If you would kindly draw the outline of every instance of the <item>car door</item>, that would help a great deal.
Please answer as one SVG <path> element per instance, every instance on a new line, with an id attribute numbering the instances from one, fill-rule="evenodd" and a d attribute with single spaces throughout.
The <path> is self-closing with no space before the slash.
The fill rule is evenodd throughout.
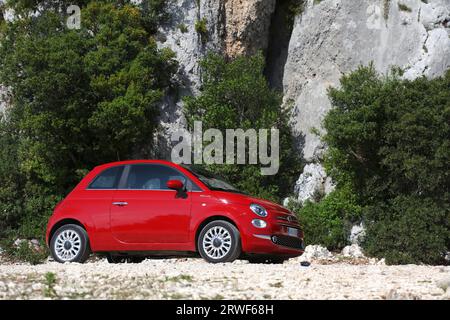
<path id="1" fill-rule="evenodd" d="M 187 179 L 183 174 L 174 168 L 165 165 L 153 164 L 136 164 L 127 166 L 124 178 L 114 196 L 110 212 L 111 232 L 116 239 L 125 243 L 185 243 L 189 241 L 189 234 L 191 207 L 191 198 L 188 193 L 179 192 L 166 187 L 167 181 L 177 179 L 186 184 Z"/>

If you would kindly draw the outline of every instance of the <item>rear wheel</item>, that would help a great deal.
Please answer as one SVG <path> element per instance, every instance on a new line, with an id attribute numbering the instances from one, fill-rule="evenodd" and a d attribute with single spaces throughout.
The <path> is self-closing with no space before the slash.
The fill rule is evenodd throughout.
<path id="1" fill-rule="evenodd" d="M 90 252 L 89 241 L 87 233 L 83 228 L 78 225 L 72 224 L 68 224 L 62 226 L 56 230 L 51 239 L 50 244 L 50 248 L 51 254 L 55 261 L 62 263 L 67 262 L 74 262 L 83 263 L 89 258 Z"/>
<path id="2" fill-rule="evenodd" d="M 220 220 L 209 222 L 201 231 L 197 243 L 200 255 L 207 261 L 212 263 L 231 262 L 237 259 L 241 253 L 241 245 L 240 234 L 237 228 L 232 224 L 226 221 Z"/>

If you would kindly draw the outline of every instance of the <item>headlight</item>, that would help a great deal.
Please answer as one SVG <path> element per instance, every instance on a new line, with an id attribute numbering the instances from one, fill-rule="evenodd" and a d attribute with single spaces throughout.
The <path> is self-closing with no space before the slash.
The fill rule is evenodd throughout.
<path id="1" fill-rule="evenodd" d="M 260 205 L 256 204 L 251 204 L 250 207 L 251 210 L 257 215 L 261 217 L 267 217 L 268 215 L 268 214 L 265 208 Z"/>
<path id="2" fill-rule="evenodd" d="M 253 221 L 252 219 L 252 224 L 257 228 L 264 228 L 268 225 L 267 224 L 265 221 L 258 219 L 254 219 Z"/>

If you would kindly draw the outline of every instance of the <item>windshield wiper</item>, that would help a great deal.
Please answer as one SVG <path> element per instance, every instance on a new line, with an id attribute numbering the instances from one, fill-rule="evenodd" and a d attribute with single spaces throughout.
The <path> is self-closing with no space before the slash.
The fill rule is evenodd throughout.
<path id="1" fill-rule="evenodd" d="M 248 193 L 243 192 L 243 191 L 231 189 L 227 189 L 215 187 L 210 187 L 211 190 L 215 191 L 219 191 L 230 192 L 244 194 L 246 195 Z"/>

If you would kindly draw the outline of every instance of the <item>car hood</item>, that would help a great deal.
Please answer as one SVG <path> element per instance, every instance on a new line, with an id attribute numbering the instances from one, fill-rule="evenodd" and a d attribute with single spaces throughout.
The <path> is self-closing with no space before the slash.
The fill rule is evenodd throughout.
<path id="1" fill-rule="evenodd" d="M 263 206 L 266 210 L 273 211 L 282 212 L 288 214 L 293 214 L 289 210 L 282 206 L 276 203 L 248 195 L 237 193 L 218 191 L 214 191 L 213 193 L 216 198 L 222 201 L 227 201 L 225 202 L 230 203 L 244 205 L 249 205 L 253 203 L 259 204 Z"/>

